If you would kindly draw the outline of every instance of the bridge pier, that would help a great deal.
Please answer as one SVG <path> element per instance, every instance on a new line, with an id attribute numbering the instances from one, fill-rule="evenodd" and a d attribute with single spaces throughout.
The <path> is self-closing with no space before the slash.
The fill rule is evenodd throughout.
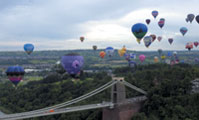
<path id="1" fill-rule="evenodd" d="M 112 85 L 111 96 L 111 101 L 115 104 L 113 108 L 104 108 L 103 111 L 103 119 L 101 120 L 131 120 L 132 116 L 136 113 L 139 112 L 140 108 L 141 108 L 142 102 L 138 102 L 131 103 L 126 100 L 126 96 L 125 85 L 121 83 L 124 81 L 124 78 L 118 77 L 113 77 L 113 80 L 118 80 L 119 82 L 113 86 Z"/>

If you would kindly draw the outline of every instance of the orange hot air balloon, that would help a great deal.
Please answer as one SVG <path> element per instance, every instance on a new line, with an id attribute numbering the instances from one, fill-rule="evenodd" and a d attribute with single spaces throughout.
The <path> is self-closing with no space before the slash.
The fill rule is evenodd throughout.
<path id="1" fill-rule="evenodd" d="M 118 50 L 118 55 L 119 53 L 120 57 L 125 56 L 123 55 L 127 52 L 122 49 L 120 50 Z"/>
<path id="2" fill-rule="evenodd" d="M 55 111 L 52 109 L 49 110 L 50 113 Z"/>
<path id="3" fill-rule="evenodd" d="M 154 61 L 155 63 L 159 62 L 159 60 L 157 56 L 154 57 Z"/>
<path id="4" fill-rule="evenodd" d="M 123 46 L 122 51 L 125 51 L 126 53 L 126 49 L 127 50 L 125 46 Z"/>
<path id="5" fill-rule="evenodd" d="M 82 42 L 83 42 L 85 38 L 82 36 L 80 38 L 81 43 Z"/>
<path id="6" fill-rule="evenodd" d="M 103 51 L 102 50 L 99 54 L 100 57 L 103 58 L 105 57 L 106 53 Z"/>

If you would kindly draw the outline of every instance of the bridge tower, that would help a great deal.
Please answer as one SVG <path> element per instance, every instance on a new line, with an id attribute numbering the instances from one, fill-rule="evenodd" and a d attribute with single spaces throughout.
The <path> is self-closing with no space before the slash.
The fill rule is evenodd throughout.
<path id="1" fill-rule="evenodd" d="M 126 97 L 125 85 L 121 82 L 125 81 L 123 77 L 114 77 L 111 79 L 119 81 L 118 83 L 113 86 L 112 85 L 111 94 L 111 100 L 114 104 L 114 107 L 106 108 L 103 109 L 103 119 L 101 120 L 131 120 L 132 116 L 139 111 L 142 104 L 141 102 L 133 103 L 127 102 Z"/>

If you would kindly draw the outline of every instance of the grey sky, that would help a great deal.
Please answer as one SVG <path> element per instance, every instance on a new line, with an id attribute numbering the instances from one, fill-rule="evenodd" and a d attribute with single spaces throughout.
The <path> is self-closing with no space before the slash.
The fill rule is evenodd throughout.
<path id="1" fill-rule="evenodd" d="M 124 45 L 126 45 L 127 49 L 138 50 L 154 50 L 161 48 L 167 50 L 172 49 L 183 50 L 187 41 L 199 41 L 199 35 L 197 31 L 199 26 L 194 19 L 193 25 L 185 22 L 186 15 L 190 13 L 197 15 L 199 14 L 199 8 L 198 10 L 199 1 L 197 0 L 148 0 L 74 0 L 70 1 L 66 0 L 0 0 L 0 51 L 11 50 L 23 50 L 23 44 L 28 43 L 34 43 L 36 50 L 50 50 L 57 49 L 55 50 L 72 49 L 90 49 L 95 43 L 100 48 L 105 48 L 108 46 L 112 46 L 116 48 L 120 48 Z M 149 49 L 145 48 L 143 42 L 139 45 L 130 30 L 132 25 L 138 22 L 144 23 L 148 17 L 152 20 L 151 24 L 148 26 L 149 30 L 147 36 L 151 33 L 163 36 L 162 42 L 155 41 L 150 47 Z M 162 16 L 166 21 L 164 28 L 162 30 L 158 27 L 157 22 Z M 189 30 L 184 38 L 179 32 L 179 29 L 185 25 Z M 155 21 L 151 15 L 151 10 L 159 10 L 159 15 Z M 174 39 L 173 45 L 169 45 L 167 39 L 172 36 Z M 78 40 L 81 35 L 85 36 L 85 41 L 82 43 Z"/>

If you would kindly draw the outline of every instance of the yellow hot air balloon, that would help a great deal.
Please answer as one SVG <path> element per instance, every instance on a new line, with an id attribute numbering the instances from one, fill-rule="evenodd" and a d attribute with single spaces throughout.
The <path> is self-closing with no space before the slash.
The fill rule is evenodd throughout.
<path id="1" fill-rule="evenodd" d="M 118 51 L 118 55 L 119 53 L 120 57 L 125 56 L 123 55 L 127 52 L 122 49 L 119 50 Z"/>
<path id="2" fill-rule="evenodd" d="M 162 60 L 165 60 L 166 58 L 165 54 L 164 56 L 163 54 L 161 57 Z"/>

